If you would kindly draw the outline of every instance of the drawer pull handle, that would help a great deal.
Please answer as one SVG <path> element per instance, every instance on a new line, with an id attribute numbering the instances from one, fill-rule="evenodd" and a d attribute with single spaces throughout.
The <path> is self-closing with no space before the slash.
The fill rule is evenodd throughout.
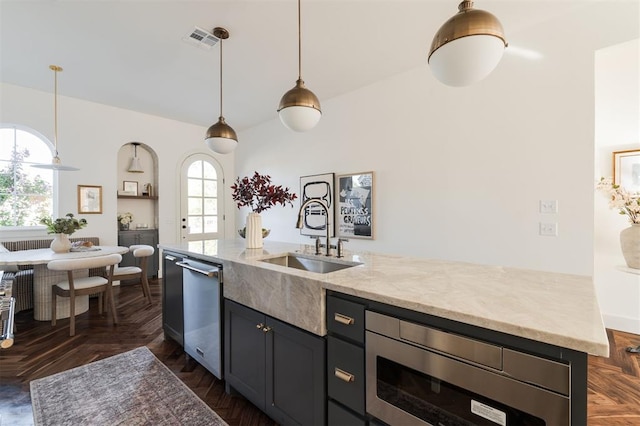
<path id="1" fill-rule="evenodd" d="M 264 324 L 260 323 L 256 325 L 256 328 L 260 330 L 262 330 L 264 328 Z"/>
<path id="2" fill-rule="evenodd" d="M 336 377 L 346 382 L 350 383 L 355 381 L 355 376 L 352 374 L 342 370 L 338 368 L 335 368 L 335 372 L 334 373 Z"/>
<path id="3" fill-rule="evenodd" d="M 334 320 L 342 324 L 349 325 L 353 325 L 355 321 L 354 318 L 353 318 L 339 313 L 335 313 L 334 316 Z"/>

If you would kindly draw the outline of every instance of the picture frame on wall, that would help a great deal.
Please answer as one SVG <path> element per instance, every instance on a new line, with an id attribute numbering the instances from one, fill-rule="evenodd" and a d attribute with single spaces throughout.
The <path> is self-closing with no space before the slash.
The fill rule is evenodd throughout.
<path id="1" fill-rule="evenodd" d="M 623 188 L 629 192 L 640 192 L 640 149 L 635 150 L 629 150 L 613 152 L 613 168 L 614 184 L 621 186 Z"/>
<path id="2" fill-rule="evenodd" d="M 317 199 L 322 201 L 327 205 L 329 213 L 329 224 L 331 237 L 335 236 L 334 215 L 334 179 L 335 173 L 325 173 L 316 175 L 304 176 L 300 177 L 300 205 L 310 199 Z M 306 207 L 302 213 L 303 217 L 303 226 L 300 230 L 301 235 L 312 236 L 326 236 L 326 218 L 324 210 L 317 204 L 314 203 Z"/>
<path id="3" fill-rule="evenodd" d="M 136 196 L 138 195 L 138 182 L 136 181 L 123 181 L 123 195 L 127 195 Z"/>
<path id="4" fill-rule="evenodd" d="M 88 185 L 77 185 L 78 211 L 79 214 L 102 214 L 102 186 Z"/>
<path id="5" fill-rule="evenodd" d="M 338 176 L 337 201 L 337 232 L 339 237 L 353 238 L 374 239 L 374 214 L 373 207 L 375 183 L 373 171 L 359 173 L 347 174 Z"/>

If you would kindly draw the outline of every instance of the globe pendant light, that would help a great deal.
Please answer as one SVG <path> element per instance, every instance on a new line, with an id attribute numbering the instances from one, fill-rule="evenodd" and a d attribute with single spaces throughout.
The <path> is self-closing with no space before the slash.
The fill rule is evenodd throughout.
<path id="1" fill-rule="evenodd" d="M 142 168 L 139 158 L 137 156 L 137 147 L 141 144 L 138 142 L 134 142 L 130 143 L 134 146 L 134 156 L 131 161 L 130 168 L 129 166 L 128 172 L 133 173 L 143 173 L 144 171 Z"/>
<path id="2" fill-rule="evenodd" d="M 221 154 L 226 154 L 232 152 L 236 147 L 238 142 L 236 133 L 225 121 L 222 111 L 222 92 L 223 88 L 222 81 L 222 40 L 228 39 L 230 33 L 225 29 L 217 26 L 213 31 L 214 36 L 220 39 L 220 114 L 218 122 L 209 127 L 206 134 L 205 142 L 210 149 L 215 152 Z"/>
<path id="3" fill-rule="evenodd" d="M 309 130 L 316 126 L 321 117 L 321 112 L 320 103 L 315 94 L 306 88 L 301 76 L 301 23 L 300 0 L 298 0 L 298 77 L 295 87 L 285 93 L 281 99 L 278 110 L 279 116 L 283 124 L 288 128 L 295 131 L 301 132 Z"/>
<path id="4" fill-rule="evenodd" d="M 80 169 L 70 166 L 63 165 L 59 157 L 57 148 L 58 130 L 57 105 L 57 73 L 63 71 L 63 69 L 56 65 L 50 65 L 49 68 L 54 71 L 54 147 L 55 153 L 50 164 L 35 164 L 31 167 L 45 169 L 63 171 L 76 171 Z"/>
<path id="5" fill-rule="evenodd" d="M 462 1 L 458 7 L 458 13 L 445 22 L 435 35 L 429 52 L 428 63 L 435 77 L 444 84 L 451 86 L 466 86 L 482 80 L 492 72 L 500 61 L 507 45 L 501 23 L 493 14 L 482 10 L 473 9 L 473 1 Z"/>

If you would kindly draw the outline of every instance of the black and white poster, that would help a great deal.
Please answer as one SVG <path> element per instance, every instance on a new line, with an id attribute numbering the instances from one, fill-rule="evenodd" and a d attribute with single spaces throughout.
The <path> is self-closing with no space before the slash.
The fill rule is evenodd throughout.
<path id="1" fill-rule="evenodd" d="M 334 215 L 335 203 L 333 199 L 334 195 L 334 173 L 326 173 L 326 174 L 306 176 L 300 177 L 300 202 L 301 204 L 310 199 L 316 199 L 322 201 L 327 207 L 329 213 L 330 235 L 334 237 Z M 324 210 L 318 203 L 313 203 L 307 206 L 303 212 L 303 228 L 300 229 L 301 235 L 316 236 L 326 236 L 326 229 L 327 217 Z"/>
<path id="2" fill-rule="evenodd" d="M 338 176 L 338 220 L 337 224 L 338 228 L 338 235 L 341 237 L 362 238 L 373 239 L 373 200 L 374 178 L 373 172 L 365 172 L 356 174 L 344 175 Z"/>

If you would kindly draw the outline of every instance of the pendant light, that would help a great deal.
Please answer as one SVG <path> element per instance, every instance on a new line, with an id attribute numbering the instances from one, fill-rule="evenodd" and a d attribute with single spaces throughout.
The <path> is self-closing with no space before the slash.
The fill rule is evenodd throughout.
<path id="1" fill-rule="evenodd" d="M 307 89 L 302 79 L 301 66 L 301 23 L 300 0 L 298 0 L 298 78 L 295 87 L 285 93 L 281 99 L 278 110 L 279 116 L 283 124 L 288 128 L 295 131 L 301 132 L 309 130 L 316 126 L 321 117 L 321 113 L 320 102 L 314 93 Z"/>
<path id="2" fill-rule="evenodd" d="M 63 171 L 76 171 L 80 169 L 70 166 L 63 165 L 59 157 L 57 148 L 58 130 L 57 105 L 57 73 L 63 71 L 63 69 L 56 65 L 50 65 L 49 68 L 54 71 L 54 147 L 55 153 L 50 164 L 35 164 L 31 167 L 45 169 Z"/>
<path id="3" fill-rule="evenodd" d="M 133 142 L 130 144 L 134 146 L 134 155 L 131 161 L 130 168 L 129 166 L 128 172 L 133 173 L 143 173 L 144 171 L 142 168 L 139 158 L 137 156 L 137 147 L 141 144 L 138 142 Z"/>
<path id="4" fill-rule="evenodd" d="M 482 80 L 492 72 L 500 61 L 507 45 L 501 23 L 493 14 L 482 10 L 473 9 L 473 1 L 462 1 L 458 7 L 458 13 L 445 22 L 435 35 L 429 52 L 428 63 L 435 77 L 444 84 L 451 86 L 466 86 Z"/>
<path id="5" fill-rule="evenodd" d="M 226 40 L 229 36 L 228 30 L 220 27 L 215 27 L 212 34 L 220 40 L 220 113 L 219 120 L 208 129 L 206 135 L 205 142 L 210 149 L 215 152 L 221 154 L 226 154 L 232 152 L 236 147 L 238 142 L 236 133 L 225 121 L 222 111 L 222 93 L 223 89 L 222 80 L 222 40 Z"/>

